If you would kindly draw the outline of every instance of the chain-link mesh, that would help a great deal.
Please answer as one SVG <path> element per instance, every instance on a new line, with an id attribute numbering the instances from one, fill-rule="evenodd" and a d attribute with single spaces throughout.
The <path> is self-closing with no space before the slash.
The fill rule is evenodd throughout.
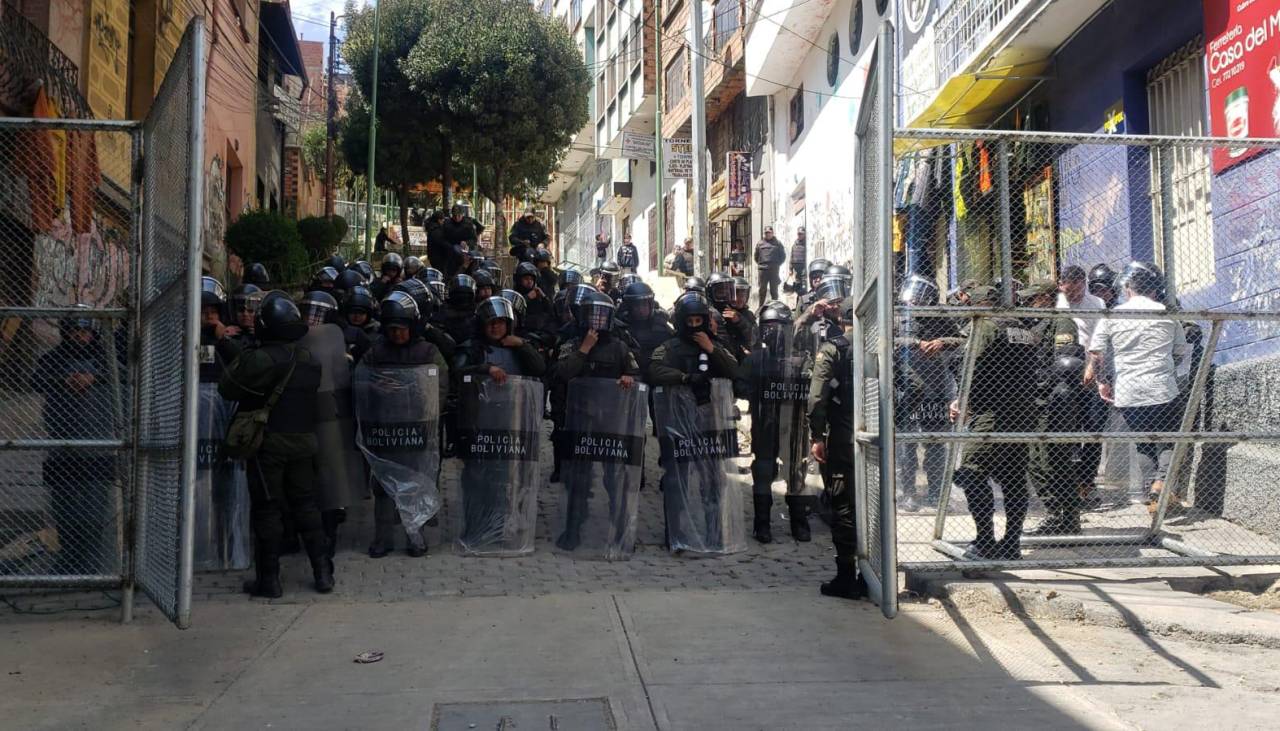
<path id="1" fill-rule="evenodd" d="M 184 483 L 191 477 L 183 467 L 185 442 L 195 436 L 187 433 L 186 415 L 190 409 L 186 363 L 190 347 L 188 325 L 191 303 L 190 268 L 199 257 L 192 255 L 188 227 L 193 205 L 189 195 L 192 156 L 191 135 L 193 125 L 192 98 L 196 96 L 193 55 L 198 39 L 194 25 L 177 51 L 143 128 L 145 159 L 143 182 L 144 215 L 142 244 L 139 351 L 138 357 L 139 401 L 137 492 L 139 511 L 136 580 L 168 617 L 179 618 L 183 577 L 181 563 Z"/>
<path id="2" fill-rule="evenodd" d="M 895 241 L 881 248 L 895 257 L 893 384 L 899 558 L 908 569 L 951 568 L 958 564 L 1042 566 L 1270 563 L 1280 560 L 1280 489 L 1271 477 L 1280 463 L 1280 390 L 1280 242 L 1274 181 L 1280 162 L 1280 143 L 1268 143 L 1262 156 L 1242 159 L 1220 141 L 933 130 L 898 130 L 895 141 L 893 214 Z"/>
<path id="3" fill-rule="evenodd" d="M 130 467 L 128 444 L 131 395 L 128 381 L 126 305 L 129 282 L 133 217 L 129 191 L 135 138 L 130 130 L 107 131 L 92 122 L 52 120 L 35 123 L 0 118 L 0 258 L 7 262 L 0 275 L 0 586 L 105 586 L 121 584 L 126 485 Z M 36 104 L 42 108 L 49 103 L 41 95 Z"/>

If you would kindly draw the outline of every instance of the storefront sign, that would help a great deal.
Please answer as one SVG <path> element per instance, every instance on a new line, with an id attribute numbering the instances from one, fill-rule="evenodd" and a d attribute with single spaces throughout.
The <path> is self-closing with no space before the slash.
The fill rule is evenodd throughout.
<path id="1" fill-rule="evenodd" d="M 732 208 L 750 208 L 752 170 L 751 155 L 746 152 L 732 152 L 727 152 L 727 179 L 726 183 L 727 207 Z"/>
<path id="2" fill-rule="evenodd" d="M 655 160 L 655 139 L 653 135 L 628 132 L 624 131 L 622 137 L 622 157 L 627 159 L 650 160 Z"/>
<path id="3" fill-rule="evenodd" d="M 668 178 L 684 178 L 691 179 L 693 175 L 693 154 L 691 141 L 687 138 L 677 139 L 663 139 L 664 175 Z"/>
<path id="4" fill-rule="evenodd" d="M 1213 135 L 1235 138 L 1252 137 L 1275 137 L 1280 131 L 1280 28 L 1280 7 L 1268 0 L 1204 0 L 1205 49 L 1208 83 L 1210 128 Z M 1259 154 L 1261 148 L 1235 147 L 1214 149 L 1213 164 L 1215 173 Z"/>

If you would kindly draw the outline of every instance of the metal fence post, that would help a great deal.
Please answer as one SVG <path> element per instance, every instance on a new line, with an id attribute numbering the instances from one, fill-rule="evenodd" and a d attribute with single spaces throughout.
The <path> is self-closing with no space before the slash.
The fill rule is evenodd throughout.
<path id="1" fill-rule="evenodd" d="M 880 529 L 882 568 L 881 576 L 882 590 L 881 611 L 890 619 L 897 613 L 896 459 L 893 337 L 894 324 L 895 265 L 892 224 L 894 139 L 894 26 L 886 20 L 881 31 L 878 94 L 880 106 L 880 117 L 877 143 L 880 151 L 880 182 L 877 193 L 879 261 L 877 311 L 878 319 L 879 397 Z"/>
<path id="2" fill-rule="evenodd" d="M 1002 278 L 1001 301 L 1005 308 L 1014 306 L 1014 289 L 1012 269 L 1012 227 L 1010 202 L 1009 159 L 1008 142 L 1003 138 L 996 141 L 997 190 L 999 211 L 999 270 Z"/>

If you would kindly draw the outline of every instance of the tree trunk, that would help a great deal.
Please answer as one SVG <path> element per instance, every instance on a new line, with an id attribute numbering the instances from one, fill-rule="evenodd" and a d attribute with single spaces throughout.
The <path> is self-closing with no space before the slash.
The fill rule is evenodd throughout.
<path id="1" fill-rule="evenodd" d="M 503 203 L 504 197 L 503 193 L 504 175 L 500 168 L 494 167 L 495 222 L 492 239 L 495 253 L 505 253 L 509 248 L 503 244 L 507 241 L 508 228 Z"/>
<path id="2" fill-rule="evenodd" d="M 443 210 L 446 216 L 448 215 L 451 207 L 453 198 L 452 193 L 453 182 L 452 151 L 452 142 L 446 134 L 442 140 L 443 161 L 442 182 L 443 191 L 442 192 Z"/>
<path id="3" fill-rule="evenodd" d="M 399 212 L 402 248 L 406 255 L 409 251 L 409 232 L 408 201 L 409 187 L 407 183 L 402 183 L 397 190 L 397 196 L 399 207 Z"/>

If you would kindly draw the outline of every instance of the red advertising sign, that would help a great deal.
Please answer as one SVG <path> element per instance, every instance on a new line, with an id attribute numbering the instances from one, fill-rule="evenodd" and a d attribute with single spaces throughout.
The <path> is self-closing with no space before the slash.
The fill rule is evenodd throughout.
<path id="1" fill-rule="evenodd" d="M 727 179 L 726 183 L 727 203 L 728 208 L 746 208 L 750 206 L 752 169 L 750 153 L 732 151 L 727 153 Z"/>
<path id="2" fill-rule="evenodd" d="M 1209 114 L 1211 133 L 1216 136 L 1239 137 L 1280 137 L 1280 4 L 1272 0 L 1204 0 L 1205 51 L 1208 76 Z M 1258 154 L 1259 148 L 1218 148 L 1214 151 L 1213 166 L 1216 173 Z"/>

